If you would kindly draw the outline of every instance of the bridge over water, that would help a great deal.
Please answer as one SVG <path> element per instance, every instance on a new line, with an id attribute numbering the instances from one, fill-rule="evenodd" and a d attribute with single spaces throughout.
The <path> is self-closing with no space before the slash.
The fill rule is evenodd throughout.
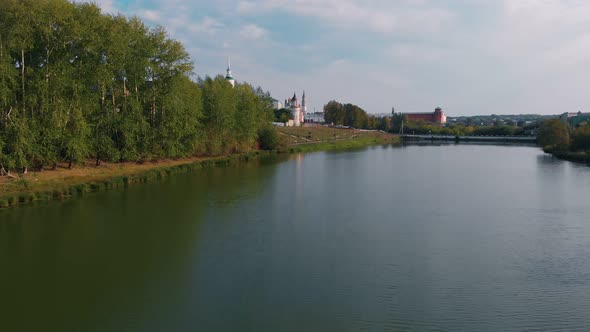
<path id="1" fill-rule="evenodd" d="M 465 136 L 443 135 L 421 135 L 405 134 L 400 136 L 406 140 L 420 140 L 443 141 L 470 141 L 493 142 L 518 142 L 535 143 L 537 138 L 534 136 Z"/>

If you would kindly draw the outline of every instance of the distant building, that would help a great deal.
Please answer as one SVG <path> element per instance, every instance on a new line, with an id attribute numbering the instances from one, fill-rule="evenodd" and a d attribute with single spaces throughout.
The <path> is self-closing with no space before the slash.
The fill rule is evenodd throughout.
<path id="1" fill-rule="evenodd" d="M 285 100 L 285 104 L 284 107 L 290 109 L 293 116 L 294 126 L 299 126 L 305 122 L 305 116 L 307 112 L 306 101 L 305 90 L 302 96 L 302 100 L 301 105 L 296 97 L 296 93 L 294 93 L 293 97 Z"/>
<path id="2" fill-rule="evenodd" d="M 439 107 L 437 107 L 434 112 L 430 113 L 400 113 L 408 118 L 408 120 L 415 121 L 421 121 L 435 123 L 444 124 L 447 122 L 447 118 L 443 110 Z"/>
<path id="3" fill-rule="evenodd" d="M 325 123 L 325 121 L 324 112 L 316 112 L 312 113 L 307 113 L 305 117 L 305 123 L 320 123 L 318 124 Z"/>
<path id="4" fill-rule="evenodd" d="M 232 86 L 233 88 L 235 85 L 235 80 L 233 77 L 231 72 L 230 59 L 228 58 L 226 74 L 225 80 L 226 79 Z"/>
<path id="5" fill-rule="evenodd" d="M 280 109 L 284 108 L 284 104 L 281 102 L 275 99 L 273 99 L 273 105 L 274 109 Z"/>
<path id="6" fill-rule="evenodd" d="M 583 122 L 590 124 L 590 113 L 583 113 L 580 111 L 578 112 L 567 112 L 560 115 L 560 120 L 565 123 L 566 123 L 571 127 L 576 127 L 580 126 Z"/>

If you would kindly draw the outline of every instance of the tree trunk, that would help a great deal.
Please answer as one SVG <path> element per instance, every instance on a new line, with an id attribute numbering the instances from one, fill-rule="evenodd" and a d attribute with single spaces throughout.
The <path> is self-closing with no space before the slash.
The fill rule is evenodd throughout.
<path id="1" fill-rule="evenodd" d="M 27 174 L 28 172 L 28 167 L 23 167 L 23 174 Z"/>
<path id="2" fill-rule="evenodd" d="M 111 84 L 111 93 L 113 109 L 114 111 L 116 108 L 115 91 L 114 86 L 115 85 Z"/>
<path id="3" fill-rule="evenodd" d="M 127 98 L 128 93 L 126 85 L 126 80 L 124 77 L 123 82 L 123 93 L 125 106 L 126 106 Z"/>
<path id="4" fill-rule="evenodd" d="M 57 162 L 53 163 L 52 168 L 52 170 L 56 170 L 57 168 L 57 163 L 55 163 Z"/>
<path id="5" fill-rule="evenodd" d="M 100 157 L 98 154 L 96 157 L 96 167 L 100 166 L 101 162 Z"/>
<path id="6" fill-rule="evenodd" d="M 105 98 L 106 93 L 105 90 L 106 90 L 105 86 L 101 83 L 99 82 L 101 97 L 101 105 L 103 108 L 104 111 Z"/>
<path id="7" fill-rule="evenodd" d="M 151 116 L 152 120 L 152 124 L 155 125 L 156 115 L 156 96 L 154 91 L 153 96 L 152 103 Z"/>
<path id="8" fill-rule="evenodd" d="M 22 93 L 22 99 L 23 109 L 26 113 L 25 100 L 25 54 L 24 49 L 21 48 L 21 73 Z"/>
<path id="9" fill-rule="evenodd" d="M 49 59 L 50 53 L 48 49 L 46 52 L 46 65 L 45 63 L 46 71 L 46 82 L 48 86 L 49 84 Z"/>
<path id="10" fill-rule="evenodd" d="M 72 160 L 69 160 L 68 169 L 70 169 L 71 171 L 73 163 Z"/>

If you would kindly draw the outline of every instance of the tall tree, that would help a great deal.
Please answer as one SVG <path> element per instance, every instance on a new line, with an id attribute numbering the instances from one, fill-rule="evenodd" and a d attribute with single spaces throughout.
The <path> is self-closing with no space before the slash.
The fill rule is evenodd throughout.
<path id="1" fill-rule="evenodd" d="M 569 145 L 570 141 L 569 129 L 567 125 L 558 119 L 551 119 L 543 122 L 539 130 L 538 137 L 537 135 L 538 143 L 543 147 L 547 147 L 549 146 L 557 148 L 565 148 Z"/>
<path id="2" fill-rule="evenodd" d="M 204 123 L 207 146 L 207 153 L 214 155 L 231 152 L 236 149 L 236 139 L 234 130 L 235 126 L 235 114 L 237 107 L 236 90 L 227 82 L 223 76 L 218 76 L 214 79 L 207 77 L 201 84 L 201 88 L 203 92 L 203 107 Z"/>

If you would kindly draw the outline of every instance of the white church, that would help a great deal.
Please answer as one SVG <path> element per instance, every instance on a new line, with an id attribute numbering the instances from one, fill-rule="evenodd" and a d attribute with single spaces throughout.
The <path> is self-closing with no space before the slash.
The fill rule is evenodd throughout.
<path id="1" fill-rule="evenodd" d="M 300 104 L 295 92 L 292 98 L 285 99 L 284 105 L 279 102 L 275 100 L 274 103 L 275 108 L 280 109 L 278 108 L 289 108 L 293 117 L 293 126 L 299 126 L 304 125 L 307 113 L 307 109 L 305 91 L 303 91 L 301 103 Z M 228 58 L 226 74 L 225 79 L 234 87 L 236 83 L 231 71 L 231 66 L 229 58 Z M 310 122 L 316 122 L 315 120 L 310 118 Z M 321 121 L 316 121 L 319 122 L 323 122 L 323 113 Z"/>
<path id="2" fill-rule="evenodd" d="M 305 116 L 307 113 L 306 99 L 305 95 L 305 91 L 303 91 L 301 104 L 297 98 L 296 93 L 294 93 L 293 97 L 285 100 L 284 107 L 290 109 L 293 117 L 294 126 L 298 126 L 302 125 L 305 121 Z"/>
<path id="3" fill-rule="evenodd" d="M 235 87 L 235 80 L 233 77 L 231 72 L 230 59 L 228 58 L 227 66 L 226 75 L 225 79 L 233 86 L 231 87 Z"/>

